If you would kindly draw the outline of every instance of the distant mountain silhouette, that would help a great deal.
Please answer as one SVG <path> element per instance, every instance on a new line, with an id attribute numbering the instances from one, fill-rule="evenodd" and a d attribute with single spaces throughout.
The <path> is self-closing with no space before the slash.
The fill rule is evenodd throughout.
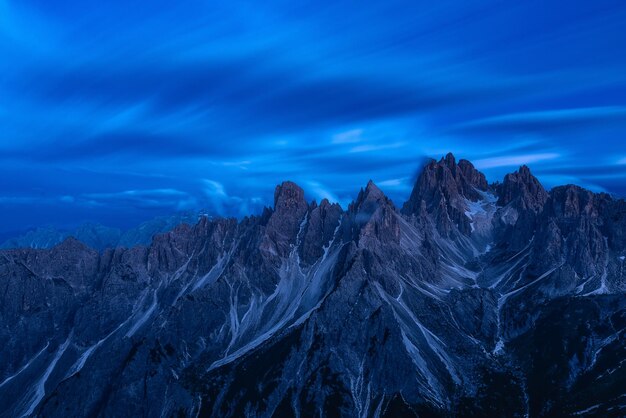
<path id="1" fill-rule="evenodd" d="M 96 223 L 84 223 L 73 229 L 59 229 L 52 226 L 35 228 L 17 236 L 5 240 L 0 247 L 4 249 L 19 248 L 49 249 L 59 244 L 69 237 L 73 237 L 84 243 L 93 249 L 102 250 L 106 248 L 113 248 L 118 246 L 131 247 L 138 245 L 149 245 L 155 234 L 165 232 L 172 229 L 182 223 L 196 224 L 201 212 L 188 211 L 173 214 L 169 216 L 160 216 L 142 223 L 136 227 L 123 231 L 118 228 L 109 227 Z"/>

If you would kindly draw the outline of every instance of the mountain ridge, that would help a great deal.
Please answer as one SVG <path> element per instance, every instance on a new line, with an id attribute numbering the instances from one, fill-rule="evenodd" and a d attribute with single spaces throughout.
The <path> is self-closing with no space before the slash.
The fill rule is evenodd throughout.
<path id="1" fill-rule="evenodd" d="M 80 240 L 91 247 L 99 251 L 120 246 L 131 247 L 138 245 L 149 245 L 154 234 L 166 232 L 182 222 L 195 223 L 204 211 L 177 213 L 167 216 L 160 216 L 146 221 L 134 227 L 124 231 L 118 228 L 110 227 L 93 222 L 85 222 L 74 228 L 60 229 L 50 225 L 31 229 L 21 234 L 17 234 L 4 240 L 0 245 L 0 249 L 24 248 L 49 249 L 70 236 Z"/>
<path id="2" fill-rule="evenodd" d="M 196 225 L 182 225 L 155 237 L 148 247 L 107 249 L 100 254 L 72 239 L 50 250 L 0 250 L 0 339 L 5 363 L 0 369 L 0 415 L 83 416 L 87 415 L 278 416 L 308 415 L 341 416 L 574 416 L 585 409 L 588 416 L 619 416 L 626 406 L 618 384 L 625 379 L 623 334 L 626 329 L 624 258 L 626 251 L 626 202 L 569 185 L 546 192 L 526 166 L 505 177 L 503 183 L 491 186 L 471 162 L 449 155 L 426 164 L 408 201 L 399 210 L 371 180 L 346 210 L 325 200 L 307 203 L 302 188 L 289 181 L 276 187 L 274 207 L 242 220 L 201 218 Z"/>

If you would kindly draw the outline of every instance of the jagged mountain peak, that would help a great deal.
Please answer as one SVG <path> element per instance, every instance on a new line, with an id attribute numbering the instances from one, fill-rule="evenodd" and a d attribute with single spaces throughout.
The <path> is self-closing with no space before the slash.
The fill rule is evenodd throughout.
<path id="1" fill-rule="evenodd" d="M 93 252 L 94 250 L 83 242 L 79 240 L 73 236 L 69 236 L 54 247 L 54 250 L 59 251 L 70 252 L 81 251 L 79 252 L 88 251 Z"/>
<path id="2" fill-rule="evenodd" d="M 440 233 L 447 236 L 456 228 L 464 234 L 470 234 L 472 230 L 472 222 L 465 213 L 471 213 L 470 202 L 479 202 L 485 198 L 484 194 L 489 188 L 484 174 L 477 170 L 472 163 L 462 158 L 458 163 L 452 153 L 449 153 L 438 161 L 432 159 L 426 163 L 417 179 L 409 199 L 403 206 L 402 211 L 405 215 L 414 216 L 420 216 L 424 211 L 432 216 Z"/>
<path id="3" fill-rule="evenodd" d="M 576 185 L 567 185 L 554 187 L 549 193 L 549 198 L 546 206 L 551 215 L 564 218 L 577 218 L 582 216 L 586 217 L 595 218 L 599 216 L 601 212 L 606 211 L 607 207 L 613 200 L 611 196 L 605 193 L 596 193 Z"/>
<path id="4" fill-rule="evenodd" d="M 459 159 L 458 163 L 456 158 L 452 153 L 448 153 L 437 162 L 435 160 L 431 160 L 431 164 L 427 164 L 423 170 L 436 168 L 447 167 L 456 182 L 461 188 L 465 189 L 465 183 L 466 183 L 480 190 L 486 190 L 488 185 L 484 174 L 477 170 L 469 160 L 465 159 Z M 441 177 L 445 177 L 447 173 L 444 171 Z"/>
<path id="5" fill-rule="evenodd" d="M 361 188 L 357 197 L 348 207 L 346 229 L 349 233 L 350 239 L 363 243 L 371 242 L 371 236 L 376 236 L 375 240 L 379 240 L 383 242 L 389 239 L 398 240 L 398 227 L 396 218 L 397 210 L 393 203 L 373 181 L 369 180 L 365 188 Z"/>
<path id="6" fill-rule="evenodd" d="M 430 206 L 438 205 L 441 198 L 451 202 L 461 198 L 465 198 L 475 201 L 480 199 L 480 195 L 476 190 L 487 190 L 488 186 L 485 176 L 474 167 L 472 163 L 462 158 L 457 165 L 454 154 L 450 153 L 438 161 L 431 159 L 423 168 L 415 184 L 409 199 L 404 205 L 403 210 L 406 214 L 415 213 L 420 209 L 422 199 Z"/>
<path id="7" fill-rule="evenodd" d="M 523 176 L 527 178 L 530 178 L 532 174 L 531 173 L 530 169 L 527 165 L 523 164 L 523 166 L 522 164 L 518 170 L 518 173 Z"/>
<path id="8" fill-rule="evenodd" d="M 371 180 L 369 180 L 365 188 L 361 188 L 357 197 L 349 206 L 348 211 L 352 213 L 356 213 L 361 212 L 370 214 L 374 212 L 374 210 L 381 206 L 389 206 L 395 209 L 392 202 L 376 184 Z"/>
<path id="9" fill-rule="evenodd" d="M 470 161 L 465 159 L 461 159 L 458 163 L 458 166 L 462 174 L 468 183 L 474 187 L 482 191 L 487 190 L 488 184 L 485 176 L 483 173 L 476 169 L 474 165 Z"/>
<path id="10" fill-rule="evenodd" d="M 386 195 L 382 191 L 370 178 L 365 188 L 361 190 L 357 199 L 357 202 L 370 201 L 378 201 L 387 199 Z"/>
<path id="11" fill-rule="evenodd" d="M 456 159 L 452 152 L 450 152 L 445 155 L 446 156 L 441 158 L 440 162 L 444 162 L 448 167 L 453 168 L 456 166 Z"/>
<path id="12" fill-rule="evenodd" d="M 514 201 L 522 210 L 532 210 L 536 212 L 542 209 L 548 197 L 547 193 L 537 178 L 532 174 L 530 170 L 526 165 L 522 165 L 517 171 L 506 175 L 502 184 L 498 186 L 498 192 L 499 196 L 498 205 L 503 206 L 508 205 Z"/>
<path id="13" fill-rule="evenodd" d="M 620 384 L 626 375 L 622 366 L 626 241 L 626 204 L 571 186 L 553 189 L 542 211 L 522 210 L 528 196 L 541 196 L 543 190 L 525 166 L 509 176 L 502 187 L 511 192 L 507 205 L 497 207 L 493 190 L 469 161 L 456 159 L 451 154 L 426 166 L 416 186 L 416 211 L 401 213 L 371 180 L 346 210 L 326 200 L 307 205 L 302 188 L 289 181 L 276 187 L 274 208 L 242 220 L 201 218 L 198 224 L 181 226 L 156 237 L 148 247 L 118 248 L 100 253 L 87 250 L 71 239 L 53 250 L 0 251 L 0 359 L 0 412 L 1 416 L 259 416 L 356 416 L 576 416 L 590 409 L 602 417 L 623 409 Z"/>
<path id="14" fill-rule="evenodd" d="M 294 182 L 290 181 L 285 181 L 276 186 L 274 194 L 274 209 L 277 211 L 287 210 L 299 208 L 308 205 L 304 197 L 304 190 Z"/>
<path id="15" fill-rule="evenodd" d="M 306 219 L 309 206 L 304 196 L 304 192 L 302 188 L 293 182 L 289 181 L 285 181 L 276 187 L 274 195 L 274 209 L 269 216 L 266 227 L 266 238 L 264 246 L 270 252 L 283 256 L 290 252 L 290 247 L 298 235 Z"/>
<path id="16" fill-rule="evenodd" d="M 369 179 L 367 184 L 366 186 L 366 190 L 369 189 L 374 189 L 372 188 L 378 189 L 378 188 L 375 184 L 372 179 Z"/>

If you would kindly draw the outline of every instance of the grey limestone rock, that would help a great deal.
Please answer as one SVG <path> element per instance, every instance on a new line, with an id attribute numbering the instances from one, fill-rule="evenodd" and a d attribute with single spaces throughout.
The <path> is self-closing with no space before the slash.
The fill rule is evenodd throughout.
<path id="1" fill-rule="evenodd" d="M 184 223 L 154 237 L 149 245 L 95 251 L 72 237 L 51 249 L 4 250 L 0 252 L 0 412 L 0 416 L 189 416 L 240 417 L 343 416 L 347 417 L 460 416 L 619 416 L 624 410 L 626 304 L 625 300 L 626 206 L 623 201 L 568 185 L 547 192 L 525 166 L 506 177 L 501 185 L 490 185 L 471 163 L 449 156 L 426 164 L 409 199 L 400 211 L 371 180 L 346 210 L 327 201 L 307 203 L 303 189 L 288 181 L 276 187 L 274 207 L 241 220 L 201 217 L 194 225 Z"/>

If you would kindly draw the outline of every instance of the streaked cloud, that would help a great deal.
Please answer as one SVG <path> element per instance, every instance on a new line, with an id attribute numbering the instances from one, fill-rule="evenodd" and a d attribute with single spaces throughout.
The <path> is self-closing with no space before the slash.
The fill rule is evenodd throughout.
<path id="1" fill-rule="evenodd" d="M 473 163 L 479 169 L 486 169 L 500 167 L 517 167 L 547 160 L 553 160 L 559 158 L 561 154 L 553 153 L 540 153 L 538 154 L 512 155 L 496 157 L 474 160 Z"/>
<path id="2" fill-rule="evenodd" d="M 612 122 L 623 123 L 626 121 L 626 106 L 608 106 L 606 107 L 571 108 L 567 109 L 551 109 L 539 111 L 523 112 L 500 115 L 484 118 L 460 124 L 456 129 L 468 131 L 477 130 L 496 130 L 501 131 L 505 129 L 527 131 L 538 129 L 543 131 L 549 128 L 553 127 L 557 129 L 562 129 L 570 127 Z"/>
<path id="3" fill-rule="evenodd" d="M 350 144 L 360 142 L 363 131 L 362 129 L 353 129 L 348 131 L 343 132 L 333 135 L 332 142 L 334 144 Z"/>
<path id="4" fill-rule="evenodd" d="M 492 181 L 501 180 L 505 173 L 527 163 L 542 179 L 570 179 L 618 194 L 623 191 L 624 143 L 626 132 L 626 55 L 621 52 L 626 41 L 626 5 L 622 2 L 597 3 L 575 0 L 565 8 L 558 4 L 441 1 L 428 3 L 397 0 L 376 3 L 328 2 L 301 4 L 270 0 L 252 7 L 239 2 L 151 2 L 149 9 L 144 2 L 25 2 L 0 0 L 0 202 L 3 209 L 0 231 L 20 225 L 98 221 L 119 227 L 182 208 L 204 208 L 226 217 L 254 213 L 272 203 L 274 186 L 287 178 L 301 184 L 311 199 L 328 198 L 346 205 L 371 177 L 399 204 L 407 197 L 417 171 L 426 157 L 439 158 L 448 151 L 474 161 Z"/>
<path id="5" fill-rule="evenodd" d="M 349 152 L 353 153 L 357 153 L 377 151 L 387 150 L 400 148 L 405 146 L 408 144 L 405 142 L 392 142 L 394 143 L 380 144 L 368 144 L 360 145 L 350 148 Z"/>
<path id="6" fill-rule="evenodd" d="M 217 181 L 209 179 L 203 179 L 205 198 L 202 202 L 205 202 L 204 207 L 212 213 L 221 216 L 246 216 L 257 212 L 262 208 L 263 200 L 255 196 L 242 197 L 227 193 L 225 186 L 221 183 Z"/>
<path id="7" fill-rule="evenodd" d="M 399 178 L 384 180 L 377 183 L 378 186 L 385 187 L 396 187 L 405 184 L 409 179 L 405 177 L 406 178 Z"/>
<path id="8" fill-rule="evenodd" d="M 338 203 L 344 206 L 348 203 L 340 199 L 332 192 L 330 188 L 316 181 L 307 181 L 302 185 L 306 190 L 307 194 L 311 196 L 319 202 L 323 199 L 328 199 L 332 203 Z"/>

